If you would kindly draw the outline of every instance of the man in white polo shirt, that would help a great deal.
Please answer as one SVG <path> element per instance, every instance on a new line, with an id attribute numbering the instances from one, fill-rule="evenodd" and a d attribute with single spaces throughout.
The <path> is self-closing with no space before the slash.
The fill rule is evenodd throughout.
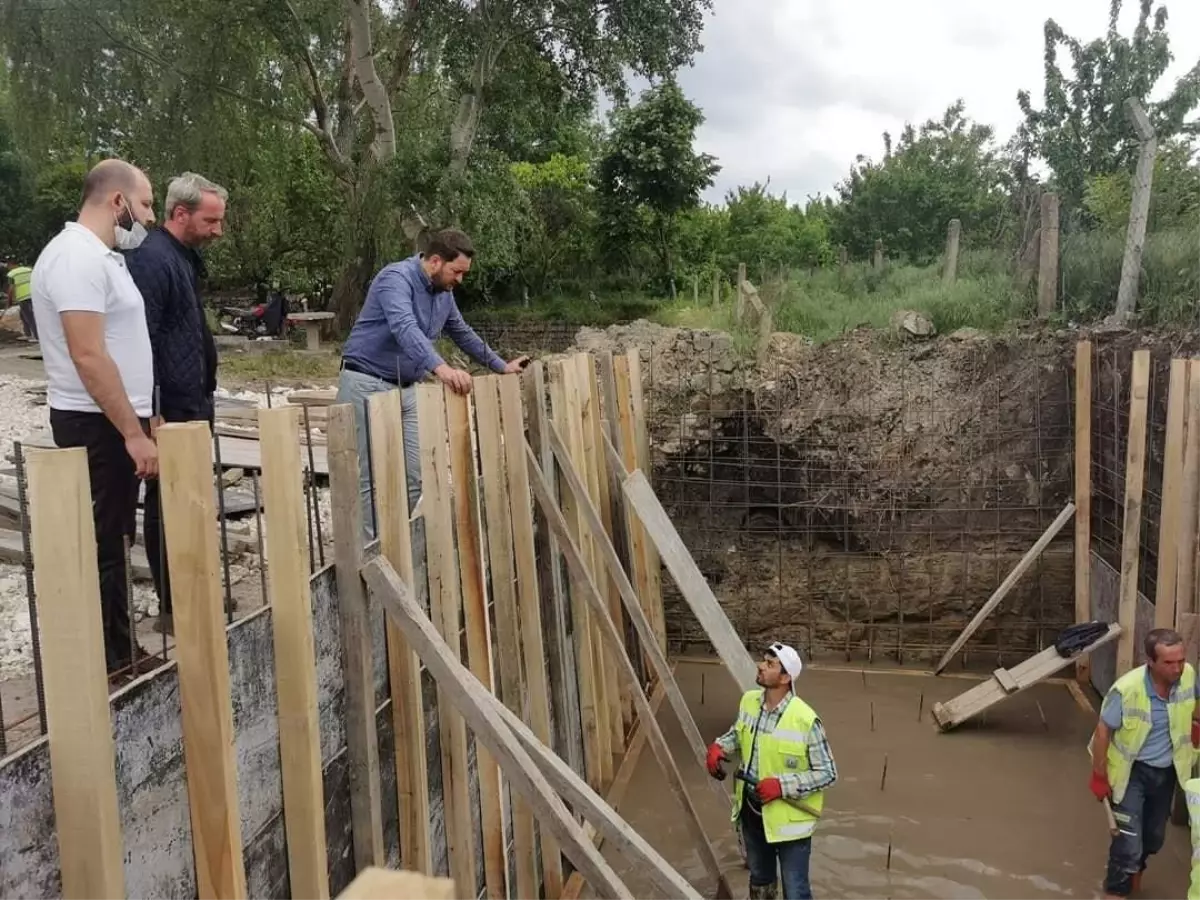
<path id="1" fill-rule="evenodd" d="M 142 298 L 115 246 L 125 250 L 137 245 L 154 218 L 152 186 L 144 173 L 124 161 L 113 159 L 98 163 L 86 176 L 80 213 L 44 248 L 33 269 L 33 304 L 47 377 L 51 428 L 58 447 L 86 447 L 93 504 L 107 666 L 110 674 L 130 664 L 133 639 L 129 620 L 124 540 L 134 536 L 139 480 L 158 476 L 158 454 L 150 433 L 154 379 L 152 353 Z"/>

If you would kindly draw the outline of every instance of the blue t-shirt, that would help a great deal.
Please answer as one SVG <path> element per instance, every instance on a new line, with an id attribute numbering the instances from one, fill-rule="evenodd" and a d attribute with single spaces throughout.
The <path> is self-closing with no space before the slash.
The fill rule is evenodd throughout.
<path id="1" fill-rule="evenodd" d="M 1154 689 L 1147 669 L 1145 673 L 1146 688 L 1151 700 L 1151 730 L 1144 744 L 1137 755 L 1137 760 L 1155 768 L 1169 768 L 1174 764 L 1170 737 L 1167 701 L 1158 696 Z M 1118 692 L 1110 690 L 1106 696 L 1101 711 L 1101 718 L 1110 729 L 1117 730 L 1122 725 L 1123 711 L 1122 699 Z M 1200 681 L 1197 681 L 1196 696 L 1200 700 Z"/>

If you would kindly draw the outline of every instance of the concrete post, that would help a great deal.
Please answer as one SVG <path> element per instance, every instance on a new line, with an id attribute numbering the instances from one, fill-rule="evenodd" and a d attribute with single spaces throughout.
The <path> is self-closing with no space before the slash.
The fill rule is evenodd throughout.
<path id="1" fill-rule="evenodd" d="M 1038 297 L 1037 312 L 1041 318 L 1053 313 L 1056 307 L 1059 263 L 1059 199 L 1057 194 L 1046 192 L 1041 197 L 1041 242 L 1039 264 Z"/>

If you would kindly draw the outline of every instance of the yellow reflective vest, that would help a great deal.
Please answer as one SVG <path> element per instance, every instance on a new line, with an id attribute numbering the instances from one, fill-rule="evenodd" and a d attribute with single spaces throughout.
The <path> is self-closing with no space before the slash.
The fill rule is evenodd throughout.
<path id="1" fill-rule="evenodd" d="M 13 299 L 16 304 L 31 298 L 31 280 L 33 272 L 31 268 L 23 266 L 13 267 L 7 274 L 14 291 Z"/>
<path id="2" fill-rule="evenodd" d="M 1130 671 L 1117 680 L 1109 690 L 1120 694 L 1122 705 L 1122 724 L 1112 735 L 1106 756 L 1106 768 L 1113 801 L 1119 804 L 1125 795 L 1133 765 L 1150 733 L 1152 725 L 1152 705 L 1148 686 L 1147 667 L 1143 665 Z M 1195 753 L 1191 743 L 1191 725 L 1195 704 L 1196 672 L 1190 664 L 1185 664 L 1181 679 L 1172 689 L 1167 700 L 1168 719 L 1174 766 L 1180 785 L 1189 782 Z"/>
<path id="3" fill-rule="evenodd" d="M 769 777 L 810 771 L 807 742 L 809 732 L 818 718 L 813 709 L 793 694 L 785 701 L 787 705 L 773 732 L 757 734 L 757 756 L 756 777 L 760 780 Z M 810 838 L 817 824 L 817 817 L 800 809 L 786 797 L 762 806 L 764 829 L 767 841 L 774 843 Z M 747 691 L 742 697 L 735 726 L 742 765 L 748 765 L 751 757 L 755 726 L 763 704 L 764 690 Z M 740 811 L 745 782 L 738 779 L 735 783 L 731 818 L 736 824 Z M 824 791 L 804 795 L 803 803 L 819 812 L 823 809 Z"/>

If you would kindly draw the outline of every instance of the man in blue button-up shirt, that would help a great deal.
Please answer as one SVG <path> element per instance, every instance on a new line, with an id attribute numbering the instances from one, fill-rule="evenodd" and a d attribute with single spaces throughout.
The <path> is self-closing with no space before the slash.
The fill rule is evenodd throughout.
<path id="1" fill-rule="evenodd" d="M 384 267 L 371 282 L 365 303 L 344 346 L 337 403 L 353 403 L 357 425 L 364 542 L 374 539 L 372 512 L 373 497 L 367 464 L 365 401 L 373 393 L 402 387 L 404 434 L 409 505 L 411 510 L 420 496 L 420 467 L 415 394 L 412 386 L 431 374 L 460 394 L 470 393 L 471 375 L 448 364 L 438 353 L 433 343 L 443 332 L 472 359 L 498 373 L 516 373 L 525 365 L 524 357 L 505 363 L 464 320 L 452 294 L 469 270 L 475 251 L 466 233 L 449 229 L 433 233 L 424 253 Z"/>

